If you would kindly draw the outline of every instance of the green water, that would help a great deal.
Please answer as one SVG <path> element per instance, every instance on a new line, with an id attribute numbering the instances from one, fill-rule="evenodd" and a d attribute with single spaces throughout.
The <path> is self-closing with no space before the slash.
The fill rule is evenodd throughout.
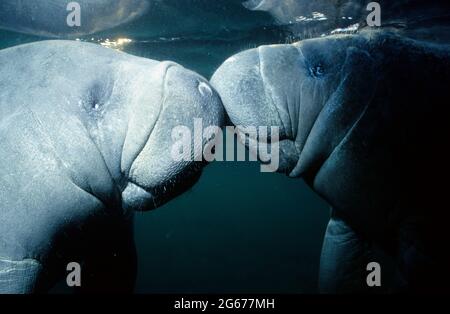
<path id="1" fill-rule="evenodd" d="M 259 165 L 247 162 L 232 162 L 222 163 L 216 162 L 207 168 L 198 184 L 190 191 L 160 209 L 150 213 L 138 214 L 136 218 L 136 237 L 139 259 L 139 275 L 137 285 L 137 292 L 251 292 L 255 293 L 270 292 L 315 292 L 317 288 L 317 277 L 321 245 L 328 216 L 327 204 L 320 200 L 301 180 L 291 179 L 278 174 L 259 173 Z"/>
<path id="2" fill-rule="evenodd" d="M 135 290 L 140 293 L 171 292 L 186 293 L 191 292 L 260 293 L 264 292 L 281 293 L 313 293 L 317 291 L 317 277 L 322 239 L 329 214 L 328 205 L 313 192 L 300 179 L 290 179 L 280 174 L 260 173 L 258 162 L 216 162 L 206 168 L 199 182 L 189 191 L 156 211 L 136 214 L 136 239 L 138 255 L 138 278 Z M 119 48 L 123 51 L 136 55 L 159 60 L 173 60 L 209 78 L 217 67 L 227 58 L 237 52 L 263 44 L 288 42 L 291 35 L 281 28 L 274 27 L 268 15 L 238 10 L 223 20 L 210 23 L 215 17 L 210 15 L 203 19 L 198 17 L 199 12 L 189 11 L 183 20 L 190 36 L 180 37 L 172 23 L 162 16 L 159 21 L 144 19 L 114 30 L 82 38 L 86 41 L 101 42 L 106 39 L 129 38 L 133 41 Z M 0 49 L 20 44 L 45 39 L 37 37 L 0 30 Z M 160 25 L 164 38 L 151 25 Z M 53 292 L 65 291 L 62 285 Z"/>

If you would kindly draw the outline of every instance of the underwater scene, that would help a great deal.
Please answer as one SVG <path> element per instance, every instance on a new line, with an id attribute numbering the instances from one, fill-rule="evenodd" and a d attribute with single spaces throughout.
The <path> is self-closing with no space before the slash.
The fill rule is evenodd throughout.
<path id="1" fill-rule="evenodd" d="M 448 1 L 402 0 L 397 1 L 331 0 L 63 0 L 0 0 L 0 293 L 132 292 L 142 294 L 236 293 L 273 294 L 447 292 L 449 254 L 441 248 L 446 239 L 445 179 L 448 162 L 442 151 L 448 140 L 448 105 L 450 69 L 450 6 Z"/>

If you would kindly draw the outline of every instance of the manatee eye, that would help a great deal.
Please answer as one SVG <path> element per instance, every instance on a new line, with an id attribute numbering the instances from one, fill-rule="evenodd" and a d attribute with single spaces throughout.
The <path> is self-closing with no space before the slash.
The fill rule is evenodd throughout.
<path id="1" fill-rule="evenodd" d="M 96 118 L 101 117 L 103 113 L 103 109 L 108 103 L 109 97 L 111 96 L 113 85 L 111 82 L 103 83 L 105 82 L 95 81 L 88 88 L 86 92 L 86 96 L 83 100 L 83 105 L 85 110 L 91 115 Z"/>
<path id="2" fill-rule="evenodd" d="M 102 104 L 102 88 L 99 83 L 94 83 L 94 85 L 90 88 L 89 93 L 87 99 L 87 105 L 88 109 L 92 110 L 97 111 L 101 108 Z"/>
<path id="3" fill-rule="evenodd" d="M 92 105 L 92 109 L 97 110 L 99 110 L 100 106 L 100 104 L 96 102 L 93 102 Z"/>
<path id="4" fill-rule="evenodd" d="M 98 96 L 99 95 L 91 94 L 87 102 L 87 105 L 90 110 L 95 112 L 100 111 L 100 110 L 103 105 L 103 104 Z"/>
<path id="5" fill-rule="evenodd" d="M 318 77 L 324 75 L 324 68 L 322 64 L 318 64 L 310 68 L 310 72 L 311 76 L 316 77 Z"/>

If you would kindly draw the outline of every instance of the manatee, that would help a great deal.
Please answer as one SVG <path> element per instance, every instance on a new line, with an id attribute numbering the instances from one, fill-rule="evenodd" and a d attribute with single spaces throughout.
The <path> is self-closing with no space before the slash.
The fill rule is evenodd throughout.
<path id="1" fill-rule="evenodd" d="M 149 4 L 148 0 L 81 0 L 74 1 L 48 0 L 23 0 L 19 1 L 13 0 L 2 0 L 0 3 L 0 28 L 25 33 L 49 37 L 75 37 L 93 33 L 109 29 L 131 21 L 143 15 L 149 8 Z M 80 26 L 69 26 L 67 20 L 70 13 L 74 11 L 74 7 L 69 3 L 75 3 L 79 5 L 80 13 Z"/>
<path id="2" fill-rule="evenodd" d="M 231 121 L 237 126 L 276 126 L 280 128 L 279 141 L 270 143 L 280 146 L 280 171 L 294 178 L 303 178 L 309 186 L 330 204 L 333 212 L 324 239 L 319 279 L 320 292 L 331 293 L 368 291 L 366 280 L 368 263 L 375 262 L 373 252 L 380 250 L 395 263 L 395 278 L 391 278 L 394 291 L 436 291 L 448 290 L 449 271 L 447 266 L 450 260 L 447 245 L 449 238 L 448 227 L 447 184 L 449 163 L 444 150 L 448 144 L 449 124 L 448 106 L 450 75 L 450 48 L 448 44 L 443 45 L 410 39 L 386 31 L 364 31 L 354 35 L 338 35 L 306 40 L 291 44 L 264 46 L 239 53 L 226 60 L 213 76 L 210 82 L 219 93 Z"/>
<path id="3" fill-rule="evenodd" d="M 17 46 L 0 51 L 0 222 L 0 293 L 26 293 L 47 291 L 63 275 L 67 275 L 66 266 L 71 262 L 80 263 L 82 270 L 82 291 L 132 291 L 136 269 L 136 257 L 132 227 L 134 211 L 146 211 L 160 206 L 190 188 L 199 177 L 206 162 L 196 156 L 190 160 L 176 161 L 171 157 L 172 128 L 179 125 L 193 127 L 195 117 L 202 119 L 205 129 L 208 125 L 221 126 L 225 115 L 219 96 L 205 79 L 173 62 L 160 62 L 133 56 L 92 44 L 73 41 L 43 41 Z M 210 140 L 203 140 L 205 146 Z"/>

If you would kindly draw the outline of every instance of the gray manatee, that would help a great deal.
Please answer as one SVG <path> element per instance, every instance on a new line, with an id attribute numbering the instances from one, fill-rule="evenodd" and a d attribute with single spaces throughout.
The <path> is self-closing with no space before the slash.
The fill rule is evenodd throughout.
<path id="1" fill-rule="evenodd" d="M 265 46 L 242 52 L 228 59 L 213 75 L 211 83 L 219 93 L 231 121 L 238 126 L 279 126 L 280 171 L 294 178 L 301 177 L 332 206 L 332 216 L 326 232 L 323 246 L 319 284 L 321 291 L 329 293 L 366 291 L 367 264 L 374 261 L 372 251 L 381 249 L 396 262 L 396 273 L 392 285 L 395 290 L 423 291 L 448 289 L 449 276 L 448 231 L 447 181 L 449 173 L 448 158 L 444 152 L 447 145 L 449 132 L 448 109 L 450 74 L 450 47 L 404 38 L 385 31 L 365 31 L 355 35 L 341 35 L 301 41 L 294 44 Z"/>
<path id="2" fill-rule="evenodd" d="M 75 1 L 63 0 L 23 0 L 19 1 L 15 0 L 2 0 L 0 3 L 0 28 L 19 32 L 51 37 L 74 37 L 89 34 L 109 29 L 131 21 L 139 17 L 147 11 L 149 7 L 149 0 L 79 0 Z M 80 7 L 80 26 L 69 26 L 67 22 L 68 15 L 73 11 L 73 7 L 67 5 L 76 2 Z"/>
<path id="3" fill-rule="evenodd" d="M 44 41 L 5 49 L 0 54 L 0 293 L 47 291 L 65 272 L 68 262 L 79 262 L 82 267 L 82 291 L 130 291 L 133 287 L 136 268 L 136 259 L 132 228 L 133 212 L 156 208 L 191 187 L 199 177 L 204 161 L 175 161 L 171 156 L 172 128 L 179 125 L 193 127 L 193 118 L 202 118 L 204 127 L 210 125 L 219 126 L 223 124 L 224 112 L 219 96 L 202 77 L 172 62 L 159 62 L 133 56 L 91 44 L 72 41 Z"/>

